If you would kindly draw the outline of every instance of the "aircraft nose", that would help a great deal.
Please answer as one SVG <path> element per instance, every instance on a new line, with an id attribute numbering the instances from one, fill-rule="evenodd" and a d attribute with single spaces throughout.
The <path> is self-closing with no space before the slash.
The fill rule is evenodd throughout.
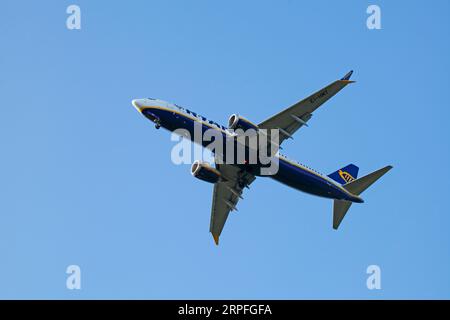
<path id="1" fill-rule="evenodd" d="M 140 112 L 142 112 L 142 108 L 144 107 L 143 100 L 144 99 L 133 99 L 132 101 L 132 105 Z"/>

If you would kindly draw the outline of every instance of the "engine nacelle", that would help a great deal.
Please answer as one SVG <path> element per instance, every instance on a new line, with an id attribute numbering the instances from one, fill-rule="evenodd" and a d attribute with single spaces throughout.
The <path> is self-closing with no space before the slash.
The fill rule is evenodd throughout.
<path id="1" fill-rule="evenodd" d="M 239 129 L 246 130 L 251 129 L 258 130 L 258 126 L 243 117 L 236 114 L 232 114 L 234 115 L 231 115 L 228 121 L 228 126 L 229 128 L 234 130 Z"/>
<path id="2" fill-rule="evenodd" d="M 201 180 L 211 183 L 216 183 L 220 181 L 221 179 L 221 173 L 216 169 L 212 167 L 211 167 L 208 163 L 197 160 L 192 164 L 191 170 L 191 174 L 195 177 Z"/>

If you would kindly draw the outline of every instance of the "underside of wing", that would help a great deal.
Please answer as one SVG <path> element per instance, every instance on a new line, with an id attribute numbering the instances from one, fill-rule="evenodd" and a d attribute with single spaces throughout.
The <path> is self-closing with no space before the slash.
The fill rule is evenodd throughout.
<path id="1" fill-rule="evenodd" d="M 275 115 L 259 124 L 258 127 L 261 129 L 279 129 L 279 145 L 285 140 L 292 137 L 293 134 L 302 126 L 307 126 L 307 121 L 312 117 L 312 113 L 323 104 L 346 86 L 354 81 L 349 80 L 353 71 L 350 71 L 341 79 L 334 82 L 288 108 Z"/>
<path id="2" fill-rule="evenodd" d="M 243 189 L 249 185 L 255 180 L 255 176 L 247 172 L 240 169 L 239 167 L 227 164 L 216 164 L 216 169 L 220 171 L 223 178 L 223 180 L 215 184 L 213 194 L 213 198 L 211 214 L 210 229 L 216 244 L 218 245 L 219 241 L 219 237 L 227 220 L 230 211 L 237 211 L 236 206 L 238 202 L 242 197 Z"/>

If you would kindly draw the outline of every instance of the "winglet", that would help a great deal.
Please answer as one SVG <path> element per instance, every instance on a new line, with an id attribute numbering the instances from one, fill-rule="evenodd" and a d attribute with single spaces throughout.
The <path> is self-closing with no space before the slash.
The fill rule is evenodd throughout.
<path id="1" fill-rule="evenodd" d="M 214 235 L 213 233 L 213 237 L 216 245 L 219 245 L 219 236 L 218 235 Z"/>
<path id="2" fill-rule="evenodd" d="M 339 80 L 348 80 L 346 81 L 350 80 L 351 75 L 352 77 L 353 71 L 352 69 L 351 71 L 350 71 L 342 78 Z"/>

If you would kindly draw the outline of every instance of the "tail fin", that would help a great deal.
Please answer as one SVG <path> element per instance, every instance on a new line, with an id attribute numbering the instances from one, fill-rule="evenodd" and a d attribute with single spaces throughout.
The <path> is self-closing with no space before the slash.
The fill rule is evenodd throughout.
<path id="1" fill-rule="evenodd" d="M 358 196 L 376 181 L 380 178 L 392 168 L 392 166 L 387 166 L 365 176 L 355 180 L 343 185 L 344 188 L 353 194 Z M 333 228 L 336 229 L 338 228 L 345 215 L 352 204 L 352 202 L 343 200 L 334 200 L 333 217 Z"/>
<path id="2" fill-rule="evenodd" d="M 357 177 L 359 169 L 356 165 L 352 164 L 350 164 L 334 172 L 327 176 L 341 184 L 345 184 L 355 180 Z"/>

